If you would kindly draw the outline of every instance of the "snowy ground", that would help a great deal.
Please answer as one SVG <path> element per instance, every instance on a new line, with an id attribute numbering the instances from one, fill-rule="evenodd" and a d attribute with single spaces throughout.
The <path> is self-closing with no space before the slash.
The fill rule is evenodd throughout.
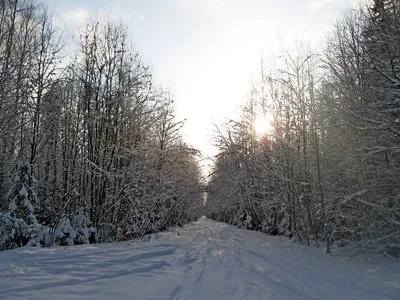
<path id="1" fill-rule="evenodd" d="M 0 299 L 168 299 L 172 300 L 197 299 L 302 299 L 306 300 L 321 299 L 400 299 L 400 261 L 362 262 L 343 258 L 326 256 L 323 249 L 299 246 L 282 237 L 271 237 L 260 233 L 243 230 L 203 218 L 199 222 L 178 230 L 180 236 L 169 233 L 162 233 L 158 239 L 145 243 L 122 243 L 80 246 L 67 248 L 40 249 L 24 248 L 0 253 Z"/>

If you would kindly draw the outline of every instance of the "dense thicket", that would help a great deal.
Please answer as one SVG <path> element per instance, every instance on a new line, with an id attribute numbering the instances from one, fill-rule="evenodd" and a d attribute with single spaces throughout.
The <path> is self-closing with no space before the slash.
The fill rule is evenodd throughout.
<path id="1" fill-rule="evenodd" d="M 269 69 L 263 67 L 259 81 L 255 84 L 249 99 L 243 109 L 240 120 L 230 122 L 216 132 L 215 141 L 220 150 L 216 160 L 216 166 L 210 181 L 207 202 L 208 215 L 215 219 L 270 233 L 292 236 L 304 243 L 326 241 L 328 253 L 333 244 L 358 249 L 382 252 L 392 256 L 400 253 L 400 45 L 400 2 L 393 0 L 375 0 L 370 6 L 348 13 L 337 24 L 327 43 L 324 53 L 316 53 L 303 44 L 298 46 L 294 51 L 287 51 L 271 62 Z M 273 119 L 270 131 L 265 134 L 258 134 L 255 129 L 256 119 L 269 117 Z"/>
<path id="2" fill-rule="evenodd" d="M 191 221 L 199 217 L 203 202 L 200 170 L 196 161 L 197 151 L 186 145 L 180 135 L 181 122 L 175 118 L 172 97 L 155 86 L 151 74 L 129 42 L 128 30 L 123 25 L 90 23 L 84 28 L 73 57 L 65 68 L 65 57 L 61 57 L 61 36 L 46 8 L 28 0 L 0 0 L 0 212 L 0 250 L 32 243 L 51 244 L 55 241 L 62 244 L 82 243 L 92 241 L 108 241 L 142 237 L 146 234 Z"/>

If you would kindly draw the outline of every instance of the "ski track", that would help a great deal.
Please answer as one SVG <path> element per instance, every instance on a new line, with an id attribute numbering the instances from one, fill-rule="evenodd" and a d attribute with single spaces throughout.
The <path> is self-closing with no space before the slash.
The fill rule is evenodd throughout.
<path id="1" fill-rule="evenodd" d="M 0 299 L 107 299 L 160 299 L 174 300 L 227 299 L 231 300 L 244 299 L 292 299 L 305 300 L 328 299 L 400 299 L 400 262 L 383 259 L 377 259 L 373 261 L 358 261 L 353 259 L 327 256 L 322 248 L 300 246 L 283 237 L 272 237 L 259 233 L 240 229 L 203 218 L 197 222 L 177 230 L 179 234 L 163 233 L 148 243 L 119 243 L 78 246 L 67 248 L 36 249 L 27 247 L 0 253 Z"/>

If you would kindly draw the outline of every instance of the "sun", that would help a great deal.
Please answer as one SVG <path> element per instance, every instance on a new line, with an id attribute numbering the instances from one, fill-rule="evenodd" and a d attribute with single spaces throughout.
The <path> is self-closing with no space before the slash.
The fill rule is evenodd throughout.
<path id="1" fill-rule="evenodd" d="M 273 124 L 272 123 L 273 119 L 272 116 L 268 116 L 264 117 L 261 117 L 256 119 L 254 125 L 255 133 L 258 135 L 265 135 L 271 133 L 272 133 L 273 128 Z"/>

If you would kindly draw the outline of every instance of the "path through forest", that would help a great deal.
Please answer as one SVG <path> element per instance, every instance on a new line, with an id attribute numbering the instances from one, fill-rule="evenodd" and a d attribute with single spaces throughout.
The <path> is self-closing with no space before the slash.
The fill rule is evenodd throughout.
<path id="1" fill-rule="evenodd" d="M 169 232 L 161 234 L 147 243 L 120 243 L 78 246 L 68 248 L 34 249 L 27 247 L 0 253 L 0 299 L 168 299 L 172 300 L 197 299 L 302 299 L 306 300 L 321 299 L 400 299 L 400 263 L 387 260 L 360 262 L 353 259 L 327 256 L 322 248 L 300 246 L 283 237 L 274 237 L 255 232 L 240 229 L 204 218 L 195 223 L 179 229 L 173 234 Z"/>

